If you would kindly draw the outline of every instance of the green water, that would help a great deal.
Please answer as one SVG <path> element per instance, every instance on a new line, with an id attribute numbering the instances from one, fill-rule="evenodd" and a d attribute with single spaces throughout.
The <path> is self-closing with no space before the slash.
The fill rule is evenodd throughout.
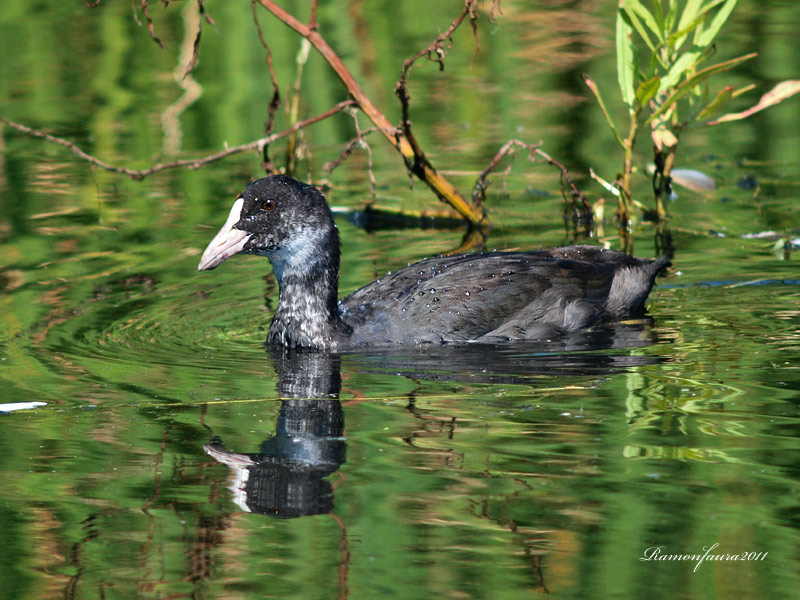
<path id="1" fill-rule="evenodd" d="M 0 597 L 15 598 L 794 598 L 799 587 L 800 278 L 795 255 L 772 251 L 777 238 L 798 238 L 800 129 L 797 98 L 742 122 L 686 135 L 679 166 L 705 171 L 719 186 L 707 195 L 681 189 L 670 206 L 674 269 L 650 295 L 649 319 L 547 345 L 350 354 L 339 357 L 275 357 L 262 344 L 278 294 L 267 260 L 237 256 L 212 273 L 196 272 L 200 252 L 220 226 L 241 186 L 262 173 L 257 155 L 239 155 L 197 171 L 167 171 L 138 183 L 91 168 L 68 151 L 0 128 L 0 403 L 41 403 L 34 408 L 0 414 Z M 263 57 L 247 2 L 206 2 L 217 27 L 205 26 L 195 78 L 203 92 L 178 118 L 179 129 L 163 127 L 162 116 L 184 93 L 172 76 L 185 36 L 183 4 L 149 7 L 166 50 L 157 48 L 125 2 L 107 2 L 92 10 L 77 3 L 5 1 L 0 9 L 0 115 L 66 137 L 109 162 L 142 168 L 174 151 L 193 156 L 259 138 L 271 95 Z M 622 161 L 579 77 L 588 72 L 614 96 L 613 0 L 582 3 L 506 2 L 495 24 L 481 20 L 477 55 L 468 28 L 457 34 L 443 74 L 431 64 L 413 71 L 411 89 L 414 130 L 434 163 L 465 191 L 501 144 L 512 137 L 534 142 L 568 165 L 593 202 L 603 193 L 586 175 L 590 167 L 611 180 Z M 448 25 L 462 2 L 365 1 L 320 3 L 322 31 L 392 121 L 400 116 L 392 90 L 402 62 Z M 505 250 L 571 243 L 564 224 L 558 172 L 520 156 L 508 178 L 495 176 L 486 202 L 494 224 L 486 247 Z M 752 102 L 778 80 L 798 77 L 800 9 L 793 1 L 741 1 L 717 49 L 719 60 L 756 50 L 760 58 L 729 77 L 760 83 Z M 463 228 L 361 228 L 345 212 L 337 218 L 343 241 L 342 294 L 356 289 L 384 272 L 459 246 Z M 351 117 L 342 115 L 306 132 L 310 156 L 299 163 L 300 177 L 328 178 L 332 205 L 357 210 L 371 197 L 366 153 L 361 149 L 330 176 L 321 170 L 354 134 Z M 400 158 L 384 141 L 371 137 L 378 205 L 441 210 L 421 183 L 410 189 Z M 317 115 L 347 95 L 313 52 L 303 73 L 301 116 Z M 294 79 L 297 41 L 288 30 L 261 15 L 282 86 Z M 758 561 L 643 561 L 647 548 L 660 546 L 664 555 L 699 554 L 718 543 L 712 554 L 768 553 Z M 636 254 L 655 256 L 653 227 L 643 224 L 636 232 Z M 619 244 L 611 220 L 593 243 Z M 286 145 L 275 144 L 271 156 L 282 165 Z M 641 174 L 635 184 L 646 199 L 649 182 Z M 644 143 L 636 160 L 645 167 L 648 149 Z M 306 4 L 285 3 L 305 15 Z"/>

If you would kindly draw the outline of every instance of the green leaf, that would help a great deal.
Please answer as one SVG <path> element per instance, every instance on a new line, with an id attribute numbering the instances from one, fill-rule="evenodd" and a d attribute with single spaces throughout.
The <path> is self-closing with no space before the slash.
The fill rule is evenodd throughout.
<path id="1" fill-rule="evenodd" d="M 732 86 L 727 86 L 720 91 L 716 96 L 698 115 L 696 119 L 698 121 L 703 121 L 711 117 L 722 109 L 732 97 L 735 88 Z"/>
<path id="2" fill-rule="evenodd" d="M 645 124 L 648 124 L 666 112 L 697 85 L 701 83 L 709 77 L 715 74 L 726 71 L 740 64 L 757 56 L 757 53 L 751 53 L 701 70 L 678 86 L 672 93 L 650 117 Z"/>
<path id="3" fill-rule="evenodd" d="M 657 93 L 660 87 L 661 81 L 659 77 L 654 77 L 640 84 L 636 92 L 636 99 L 641 106 L 645 106 Z"/>
<path id="4" fill-rule="evenodd" d="M 604 102 L 597 86 L 590 76 L 583 74 L 582 77 L 584 81 L 594 95 L 612 131 L 614 136 L 623 149 L 625 145 L 615 126 L 611 117 L 607 110 Z"/>
<path id="5" fill-rule="evenodd" d="M 751 83 L 745 86 L 734 91 L 732 95 L 732 98 L 737 98 L 737 97 L 746 93 L 754 89 L 755 89 L 756 85 Z"/>
<path id="6" fill-rule="evenodd" d="M 622 9 L 618 13 L 616 24 L 616 42 L 618 83 L 621 91 L 623 100 L 628 107 L 633 111 L 635 98 L 634 81 L 637 69 L 635 48 L 632 41 L 632 32 L 631 28 L 622 16 Z"/>
<path id="7" fill-rule="evenodd" d="M 667 40 L 667 44 L 677 50 L 678 50 L 688 35 L 704 21 L 706 15 L 701 15 L 692 21 L 685 27 L 674 33 L 670 34 Z"/>
<path id="8" fill-rule="evenodd" d="M 647 71 L 644 79 L 650 79 L 656 75 L 656 71 L 658 64 L 658 57 L 656 53 L 651 53 L 648 63 Z"/>
<path id="9" fill-rule="evenodd" d="M 744 111 L 737 113 L 728 114 L 708 123 L 708 125 L 714 125 L 725 122 L 743 119 L 769 107 L 779 103 L 788 98 L 800 92 L 800 80 L 788 80 L 780 83 L 762 97 L 756 105 Z"/>
<path id="10" fill-rule="evenodd" d="M 686 5 L 681 15 L 681 17 L 678 23 L 678 30 L 682 30 L 688 27 L 690 23 L 698 18 L 701 14 L 702 0 L 687 0 Z"/>
<path id="11" fill-rule="evenodd" d="M 669 0 L 668 9 L 665 19 L 665 32 L 674 31 L 675 26 L 677 22 L 677 18 L 678 6 L 680 3 L 676 0 Z"/>
<path id="12" fill-rule="evenodd" d="M 711 21 L 707 28 L 700 26 L 695 31 L 694 44 L 701 48 L 705 48 L 711 44 L 719 31 L 729 17 L 738 0 L 725 0 L 721 7 Z"/>
<path id="13" fill-rule="evenodd" d="M 677 24 L 677 32 L 685 31 L 688 32 L 699 24 L 703 19 L 701 10 L 702 4 L 702 0 L 687 0 L 686 5 Z M 686 39 L 685 35 L 677 38 L 673 41 L 675 49 L 679 49 Z M 696 22 L 693 28 L 690 26 Z"/>
<path id="14" fill-rule="evenodd" d="M 785 251 L 788 240 L 782 238 L 776 241 L 774 245 L 771 248 L 771 253 L 776 256 L 780 260 L 785 260 L 786 256 Z"/>
<path id="15" fill-rule="evenodd" d="M 621 0 L 620 5 L 622 10 L 626 11 L 629 15 L 633 14 L 639 19 L 641 19 L 648 28 L 656 37 L 661 44 L 665 42 L 665 37 L 663 27 L 663 20 L 661 28 L 656 18 L 639 0 Z"/>
<path id="16" fill-rule="evenodd" d="M 680 55 L 670 68 L 666 75 L 662 79 L 662 89 L 666 90 L 675 86 L 686 73 L 694 68 L 700 61 L 700 53 L 697 51 L 689 51 Z"/>
<path id="17" fill-rule="evenodd" d="M 643 39 L 650 50 L 654 53 L 657 51 L 656 46 L 650 38 L 645 28 L 635 14 L 627 11 L 623 8 L 620 8 L 618 12 L 618 20 L 621 15 L 621 17 L 629 27 L 635 28 L 636 30 Z"/>
<path id="18" fill-rule="evenodd" d="M 664 17 L 661 0 L 651 0 L 652 13 L 660 31 L 666 32 L 665 25 Z"/>
<path id="19" fill-rule="evenodd" d="M 675 34 L 675 38 L 669 40 L 669 43 L 674 46 L 675 50 L 679 50 L 686 40 L 686 36 L 701 23 L 705 17 L 701 9 L 703 5 L 703 0 L 688 0 L 684 9 L 678 22 L 678 34 Z M 685 32 L 681 35 L 679 34 Z"/>

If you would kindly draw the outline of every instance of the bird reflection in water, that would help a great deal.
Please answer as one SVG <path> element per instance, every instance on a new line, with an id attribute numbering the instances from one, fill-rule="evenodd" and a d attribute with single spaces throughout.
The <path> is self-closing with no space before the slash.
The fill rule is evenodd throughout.
<path id="1" fill-rule="evenodd" d="M 211 444 L 204 446 L 205 451 L 217 461 L 230 467 L 234 473 L 231 487 L 234 502 L 244 511 L 285 518 L 328 513 L 333 509 L 333 489 L 326 477 L 337 470 L 345 461 L 346 443 L 343 437 L 344 417 L 338 397 L 341 385 L 339 356 L 301 351 L 274 350 L 270 354 L 279 377 L 278 390 L 282 399 L 275 435 L 262 443 L 258 453 L 236 453 L 226 450 L 218 438 Z"/>
<path id="2" fill-rule="evenodd" d="M 236 503 L 242 510 L 285 518 L 328 513 L 333 509 L 333 487 L 326 477 L 336 471 L 345 462 L 344 415 L 338 396 L 341 388 L 341 358 L 338 354 L 299 349 L 270 347 L 270 355 L 279 378 L 278 390 L 282 400 L 274 437 L 263 442 L 258 453 L 238 453 L 227 451 L 219 438 L 203 449 L 216 460 L 230 467 L 234 473 L 230 487 Z M 539 381 L 543 375 L 573 378 L 604 376 L 655 362 L 660 358 L 630 351 L 655 343 L 658 339 L 648 318 L 575 333 L 544 344 L 523 343 L 496 345 L 448 345 L 389 352 L 374 352 L 367 355 L 349 354 L 348 364 L 363 373 L 403 376 L 418 381 L 428 380 L 479 383 L 529 384 Z"/>

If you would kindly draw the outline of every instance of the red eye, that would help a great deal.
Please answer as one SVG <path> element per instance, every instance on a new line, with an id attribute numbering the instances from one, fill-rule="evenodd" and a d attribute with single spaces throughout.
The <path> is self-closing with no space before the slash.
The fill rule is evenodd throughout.
<path id="1" fill-rule="evenodd" d="M 270 199 L 268 199 L 263 201 L 261 206 L 263 210 L 271 211 L 275 209 L 276 207 L 274 200 Z"/>

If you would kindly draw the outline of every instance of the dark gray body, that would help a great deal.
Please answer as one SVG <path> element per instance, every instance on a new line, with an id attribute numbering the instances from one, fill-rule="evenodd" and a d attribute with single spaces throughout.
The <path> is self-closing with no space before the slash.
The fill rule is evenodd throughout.
<path id="1" fill-rule="evenodd" d="M 641 313 L 656 276 L 667 264 L 666 260 L 653 261 L 636 259 L 625 254 L 589 246 L 573 246 L 532 252 L 465 254 L 425 260 L 390 274 L 358 290 L 340 301 L 339 317 L 353 331 L 348 340 L 350 346 L 391 345 L 415 343 L 486 342 L 550 338 L 558 334 L 588 327 L 600 322 L 623 319 Z"/>

